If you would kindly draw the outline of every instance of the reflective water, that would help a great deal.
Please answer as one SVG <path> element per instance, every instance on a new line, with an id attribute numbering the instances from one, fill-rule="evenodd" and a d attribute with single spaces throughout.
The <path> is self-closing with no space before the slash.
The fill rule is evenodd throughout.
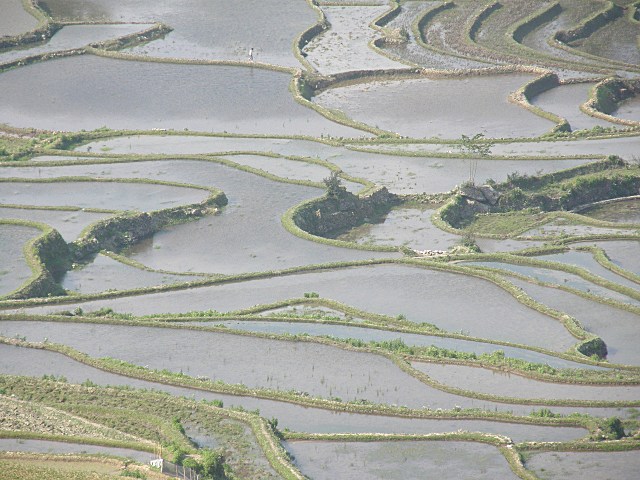
<path id="1" fill-rule="evenodd" d="M 0 182 L 0 203 L 18 205 L 45 206 L 57 206 L 91 208 L 102 208 L 106 206 L 114 210 L 132 210 L 151 211 L 204 202 L 211 193 L 205 190 L 171 186 L 139 183 L 68 181 L 39 183 L 11 181 L 13 182 Z"/>
<path id="2" fill-rule="evenodd" d="M 111 216 L 111 214 L 89 212 L 82 210 L 46 210 L 32 209 L 6 208 L 0 207 L 0 218 L 21 219 L 43 223 L 52 227 L 58 231 L 67 242 L 71 242 L 75 239 L 85 227 L 100 220 Z"/>
<path id="3" fill-rule="evenodd" d="M 0 296 L 6 295 L 21 286 L 25 281 L 29 279 L 32 273 L 31 269 L 27 263 L 23 251 L 26 243 L 33 238 L 41 234 L 40 230 L 30 227 L 0 223 L 0 244 L 2 247 L 0 250 Z"/>
<path id="4" fill-rule="evenodd" d="M 148 294 L 143 297 L 127 297 L 74 303 L 87 311 L 108 307 L 117 311 L 140 315 L 208 310 L 233 311 L 259 304 L 269 304 L 279 300 L 302 297 L 305 292 L 317 292 L 321 297 L 336 300 L 370 312 L 396 316 L 402 314 L 410 321 L 432 323 L 445 330 L 465 333 L 479 337 L 497 339 L 538 346 L 555 351 L 564 351 L 576 342 L 559 322 L 519 303 L 510 295 L 490 282 L 466 276 L 399 265 L 379 265 L 299 274 L 162 293 Z M 34 313 L 74 309 L 73 305 L 30 307 L 23 310 Z"/>
<path id="5" fill-rule="evenodd" d="M 460 365 L 444 365 L 432 363 L 412 362 L 413 366 L 442 384 L 484 393 L 517 398 L 556 399 L 600 400 L 637 401 L 640 397 L 640 386 L 599 386 L 564 384 L 534 380 L 517 375 L 482 368 Z"/>
<path id="6" fill-rule="evenodd" d="M 509 280 L 524 290 L 528 295 L 550 307 L 568 314 L 576 318 L 587 331 L 592 332 L 602 337 L 608 348 L 608 360 L 613 363 L 640 365 L 640 353 L 637 348 L 637 335 L 638 315 L 626 311 L 588 300 L 555 288 L 542 287 L 511 278 Z"/>
<path id="7" fill-rule="evenodd" d="M 197 400 L 222 400 L 225 407 L 240 406 L 248 410 L 258 409 L 264 418 L 277 418 L 279 428 L 316 433 L 365 432 L 390 433 L 426 433 L 455 431 L 460 429 L 503 434 L 517 441 L 560 441 L 581 438 L 586 434 L 586 429 L 570 427 L 552 427 L 481 420 L 408 418 L 348 413 L 305 407 L 290 403 L 257 398 L 228 395 L 149 382 L 116 375 L 84 365 L 54 352 L 0 345 L 0 363 L 3 373 L 34 376 L 49 375 L 63 375 L 72 383 L 80 383 L 88 379 L 99 385 L 123 386 L 160 391 Z M 531 411 L 531 407 L 524 407 L 495 404 L 496 408 L 515 409 L 525 416 Z M 616 412 L 609 409 L 589 409 L 592 413 L 597 412 L 603 415 L 612 415 Z M 494 408 L 494 404 L 484 402 L 480 408 Z"/>
<path id="8" fill-rule="evenodd" d="M 92 262 L 79 268 L 68 271 L 61 280 L 61 284 L 66 290 L 80 292 L 87 294 L 111 290 L 126 290 L 152 286 L 179 283 L 194 280 L 202 277 L 183 275 L 176 275 L 139 269 L 119 262 L 106 255 L 98 254 Z"/>
<path id="9" fill-rule="evenodd" d="M 55 130 L 89 130 L 105 126 L 116 129 L 183 129 L 237 133 L 250 133 L 328 135 L 351 137 L 361 135 L 358 131 L 333 123 L 293 100 L 289 91 L 290 74 L 266 70 L 227 66 L 193 65 L 125 61 L 84 55 L 35 64 L 5 72 L 0 77 L 0 122 L 20 127 L 32 127 Z M 46 84 L 42 85 L 41 78 L 48 78 Z"/>
<path id="10" fill-rule="evenodd" d="M 23 439 L 10 439 L 2 438 L 0 441 L 0 450 L 4 451 L 19 452 L 45 453 L 62 454 L 91 454 L 108 455 L 120 457 L 129 458 L 141 463 L 147 463 L 156 457 L 151 453 L 122 448 L 110 447 L 105 446 L 52 441 Z"/>
<path id="11" fill-rule="evenodd" d="M 588 100 L 590 91 L 594 84 L 590 83 L 577 83 L 559 86 L 542 93 L 531 100 L 532 104 L 566 119 L 569 123 L 573 131 L 583 129 L 589 129 L 597 125 L 605 127 L 615 126 L 609 122 L 593 117 L 588 116 L 579 109 L 580 105 Z"/>
<path id="12" fill-rule="evenodd" d="M 554 127 L 552 123 L 521 108 L 507 100 L 509 94 L 532 79 L 527 76 L 517 75 L 489 76 L 441 80 L 417 79 L 398 81 L 381 81 L 336 88 L 325 91 L 314 98 L 315 102 L 327 108 L 342 110 L 351 118 L 403 135 L 418 138 L 438 137 L 452 139 L 474 132 L 484 133 L 487 137 L 524 137 L 539 136 Z M 482 91 L 484 95 L 476 95 L 476 91 Z"/>

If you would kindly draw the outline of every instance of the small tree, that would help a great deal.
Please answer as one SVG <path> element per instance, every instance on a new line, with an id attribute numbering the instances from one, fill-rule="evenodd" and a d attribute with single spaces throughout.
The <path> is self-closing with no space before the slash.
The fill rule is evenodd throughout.
<path id="1" fill-rule="evenodd" d="M 331 171 L 330 176 L 323 179 L 323 181 L 327 188 L 327 194 L 329 197 L 338 198 L 346 189 L 341 184 L 341 180 L 336 171 Z"/>
<path id="2" fill-rule="evenodd" d="M 479 133 L 471 137 L 464 135 L 461 136 L 461 144 L 459 147 L 462 153 L 471 157 L 469 161 L 469 177 L 468 181 L 474 185 L 478 162 L 478 157 L 483 158 L 490 156 L 492 147 L 494 146 L 494 142 L 486 141 L 480 141 L 484 138 L 484 134 Z"/>

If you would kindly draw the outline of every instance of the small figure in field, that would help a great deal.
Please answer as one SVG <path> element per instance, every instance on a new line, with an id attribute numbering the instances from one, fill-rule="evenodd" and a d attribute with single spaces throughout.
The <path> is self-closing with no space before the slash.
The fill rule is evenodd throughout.
<path id="1" fill-rule="evenodd" d="M 249 61 L 252 62 L 254 61 L 253 54 L 253 52 L 254 50 L 252 46 L 249 50 Z"/>

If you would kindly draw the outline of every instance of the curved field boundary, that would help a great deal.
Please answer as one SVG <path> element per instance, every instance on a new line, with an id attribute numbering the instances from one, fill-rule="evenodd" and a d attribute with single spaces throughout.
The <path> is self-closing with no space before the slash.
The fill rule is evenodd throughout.
<path id="1" fill-rule="evenodd" d="M 157 23 L 144 30 L 101 42 L 92 43 L 84 47 L 43 53 L 41 54 L 30 55 L 0 64 L 0 73 L 10 69 L 52 59 L 94 53 L 101 50 L 110 51 L 129 47 L 154 40 L 163 36 L 173 29 L 161 23 Z M 59 29 L 65 25 L 61 25 Z"/>
<path id="2" fill-rule="evenodd" d="M 467 29 L 467 36 L 473 43 L 477 43 L 476 38 L 479 31 L 481 27 L 483 22 L 491 15 L 504 6 L 499 2 L 497 1 L 492 3 L 485 5 L 475 16 L 470 18 Z"/>
<path id="3" fill-rule="evenodd" d="M 258 443 L 270 464 L 285 480 L 303 480 L 304 478 L 288 458 L 273 430 L 266 420 L 253 413 L 236 410 L 222 408 L 209 403 L 201 402 L 197 403 L 189 399 L 167 396 L 164 400 L 173 404 L 186 405 L 194 408 L 206 410 L 208 414 L 218 417 L 228 418 L 242 423 L 251 429 Z M 124 396 L 125 406 L 128 395 L 149 395 L 149 392 L 110 387 L 85 387 L 78 385 L 72 385 L 60 382 L 55 382 L 48 388 L 62 390 L 61 395 L 82 389 L 89 389 L 97 394 L 103 391 L 116 391 L 120 396 Z M 10 387 L 13 382 L 21 382 L 24 377 L 8 376 L 0 376 L 0 383 Z M 28 379 L 32 386 L 37 387 L 42 380 Z M 146 451 L 154 451 L 153 445 L 135 449 Z M 92 443 L 89 439 L 83 443 Z M 103 444 L 102 440 L 99 444 Z M 152 397 L 153 400 L 158 400 Z"/>
<path id="4" fill-rule="evenodd" d="M 6 36 L 0 37 L 0 49 L 7 49 L 34 43 L 41 43 L 50 38 L 65 24 L 62 23 L 52 22 L 50 17 L 38 6 L 38 0 L 22 0 L 23 6 L 26 12 L 32 15 L 38 22 L 37 27 L 33 30 L 19 35 L 11 36 Z"/>
<path id="5" fill-rule="evenodd" d="M 599 29 L 623 15 L 624 9 L 610 0 L 608 0 L 606 8 L 589 18 L 573 29 L 566 31 L 559 31 L 554 35 L 554 39 L 562 43 L 567 44 L 571 42 L 588 37 Z"/>
<path id="6" fill-rule="evenodd" d="M 553 73 L 547 73 L 529 82 L 515 92 L 511 93 L 508 97 L 509 101 L 518 105 L 541 117 L 552 121 L 556 123 L 555 127 L 553 128 L 552 132 L 559 132 L 572 131 L 569 122 L 564 118 L 540 108 L 530 103 L 532 98 L 544 92 L 560 85 L 560 81 L 557 75 Z"/>
<path id="7" fill-rule="evenodd" d="M 562 13 L 563 9 L 559 2 L 556 1 L 551 5 L 542 9 L 531 16 L 524 19 L 523 21 L 516 25 L 510 33 L 510 35 L 516 42 L 521 44 L 525 36 L 546 23 L 547 23 L 556 18 Z"/>
<path id="8" fill-rule="evenodd" d="M 318 19 L 317 23 L 301 33 L 293 42 L 293 51 L 295 56 L 305 68 L 309 72 L 316 72 L 316 69 L 306 60 L 306 55 L 303 51 L 304 47 L 308 44 L 315 38 L 332 27 L 326 18 L 324 11 L 320 8 L 317 0 L 307 0 L 307 2 L 316 14 Z"/>
<path id="9" fill-rule="evenodd" d="M 40 229 L 41 234 L 27 242 L 23 248 L 25 259 L 32 272 L 31 277 L 15 290 L 1 297 L 0 299 L 25 299 L 33 297 L 44 297 L 54 295 L 64 295 L 64 291 L 56 281 L 55 277 L 70 268 L 70 258 L 67 245 L 56 230 L 45 224 L 30 221 L 18 220 L 8 220 L 0 219 L 0 224 L 18 225 Z"/>
<path id="10" fill-rule="evenodd" d="M 591 35 L 599 29 L 607 25 L 611 22 L 624 15 L 624 8 L 616 4 L 612 1 L 608 0 L 606 8 L 587 19 L 575 28 L 568 31 L 557 31 L 548 41 L 549 45 L 553 47 L 562 49 L 572 54 L 593 60 L 601 64 L 609 66 L 614 69 L 620 69 L 631 72 L 640 72 L 640 68 L 636 65 L 610 59 L 587 53 L 571 46 L 572 42 L 585 38 Z"/>
<path id="11" fill-rule="evenodd" d="M 419 409 L 411 409 L 407 407 L 368 403 L 357 400 L 347 402 L 334 398 L 329 399 L 310 396 L 304 392 L 275 390 L 248 387 L 242 384 L 227 384 L 223 382 L 191 377 L 182 373 L 154 370 L 111 358 L 95 358 L 64 345 L 49 343 L 34 343 L 0 337 L 0 343 L 56 352 L 82 363 L 101 370 L 132 378 L 136 378 L 162 384 L 232 395 L 267 399 L 332 411 L 336 411 L 410 418 L 435 418 L 484 419 L 513 423 L 583 427 L 593 431 L 597 420 L 587 416 L 553 417 L 516 416 L 510 413 L 473 409 L 466 410 L 458 408 L 448 410 L 423 408 Z M 605 408 L 610 407 L 632 408 L 640 405 L 640 401 L 610 401 L 525 399 L 505 397 L 474 392 L 448 386 L 434 381 L 425 374 L 416 370 L 403 359 L 394 354 L 366 349 L 335 345 L 339 348 L 370 353 L 387 358 L 406 373 L 429 386 L 448 393 L 506 404 Z M 301 337 L 294 339 L 281 339 L 286 341 L 299 342 L 317 341 Z"/>
<path id="12" fill-rule="evenodd" d="M 518 452 L 510 438 L 502 435 L 477 432 L 462 432 L 422 434 L 318 434 L 287 432 L 283 434 L 286 440 L 318 441 L 329 442 L 383 442 L 448 441 L 471 442 L 491 445 L 497 447 L 499 451 L 504 457 L 514 474 L 524 480 L 540 480 L 534 473 L 526 469 Z"/>
<path id="13" fill-rule="evenodd" d="M 46 304 L 55 304 L 76 303 L 81 300 L 94 300 L 108 298 L 113 298 L 157 292 L 181 290 L 201 286 L 206 286 L 225 283 L 233 283 L 251 279 L 268 278 L 276 276 L 329 269 L 353 267 L 369 265 L 398 264 L 473 276 L 493 283 L 504 290 L 522 304 L 559 321 L 563 324 L 569 333 L 581 342 L 588 342 L 596 338 L 592 333 L 586 332 L 576 320 L 568 315 L 550 308 L 534 300 L 521 290 L 503 278 L 504 271 L 493 271 L 487 268 L 462 266 L 435 260 L 391 259 L 380 259 L 351 262 L 343 262 L 287 269 L 278 271 L 262 272 L 230 276 L 224 276 L 177 284 L 148 287 L 125 291 L 106 292 L 95 294 L 77 296 L 73 298 L 65 297 L 58 297 L 47 299 Z M 42 304 L 43 300 L 32 299 L 25 301 L 5 301 L 0 303 L 4 308 L 17 308 Z M 475 256 L 464 255 L 460 256 L 450 256 L 445 259 L 458 260 L 475 260 Z M 587 298 L 591 298 L 590 294 L 579 292 Z M 530 348 L 526 346 L 512 344 L 517 347 Z M 497 343 L 489 339 L 487 343 Z M 575 354 L 582 358 L 576 349 Z"/>
<path id="14" fill-rule="evenodd" d="M 26 244 L 24 251 L 26 260 L 33 272 L 31 278 L 16 290 L 3 297 L 9 299 L 20 299 L 65 294 L 54 278 L 71 268 L 71 254 L 79 260 L 106 247 L 116 248 L 136 241 L 143 235 L 149 235 L 167 225 L 192 220 L 210 212 L 211 208 L 218 208 L 226 205 L 227 199 L 223 192 L 214 188 L 142 179 L 98 179 L 86 177 L 60 177 L 51 179 L 34 179 L 14 178 L 0 179 L 0 182 L 10 183 L 14 181 L 36 183 L 83 182 L 110 183 L 130 183 L 175 186 L 202 190 L 210 192 L 209 197 L 199 203 L 148 212 L 125 212 L 97 222 L 87 227 L 71 245 L 71 251 L 57 231 L 46 225 L 34 222 L 22 221 L 7 221 L 7 223 L 29 226 L 41 229 L 43 234 Z"/>
<path id="15" fill-rule="evenodd" d="M 621 103 L 630 98 L 640 95 L 640 80 L 623 80 L 619 78 L 608 78 L 594 85 L 590 92 L 590 98 L 584 103 L 580 105 L 580 110 L 584 113 L 593 117 L 602 119 L 609 122 L 636 128 L 640 128 L 640 121 L 629 120 L 610 115 Z"/>

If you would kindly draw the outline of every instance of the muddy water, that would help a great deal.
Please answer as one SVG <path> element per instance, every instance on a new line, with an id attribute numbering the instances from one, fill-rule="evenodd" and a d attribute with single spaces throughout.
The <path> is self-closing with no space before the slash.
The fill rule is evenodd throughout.
<path id="1" fill-rule="evenodd" d="M 224 158 L 236 163 L 258 169 L 285 179 L 313 181 L 313 182 L 322 183 L 323 179 L 329 177 L 331 171 L 325 167 L 302 161 L 296 161 L 283 158 L 275 158 L 257 155 L 231 155 Z"/>
<path id="2" fill-rule="evenodd" d="M 604 204 L 582 212 L 581 213 L 589 217 L 612 222 L 628 224 L 640 224 L 640 200 L 636 199 L 635 200 L 621 201 Z"/>
<path id="3" fill-rule="evenodd" d="M 382 480 L 438 478 L 450 478 L 451 472 L 455 472 L 455 479 L 515 479 L 519 478 L 510 470 L 507 462 L 495 446 L 468 442 L 407 441 L 397 442 L 332 442 L 310 441 L 290 441 L 285 443 L 285 447 L 295 459 L 295 463 L 305 475 L 315 480 L 320 480 L 340 478 L 346 480 Z"/>
<path id="4" fill-rule="evenodd" d="M 258 409 L 264 418 L 278 418 L 279 428 L 316 433 L 364 432 L 387 433 L 419 433 L 448 432 L 460 429 L 503 434 L 517 441 L 564 441 L 583 437 L 587 433 L 583 428 L 563 427 L 549 427 L 526 424 L 505 423 L 482 420 L 444 420 L 405 418 L 345 413 L 305 407 L 289 403 L 249 397 L 227 395 L 154 383 L 116 375 L 84 365 L 54 352 L 0 345 L 0 364 L 3 373 L 16 375 L 41 376 L 45 374 L 58 376 L 63 375 L 72 383 L 81 383 L 88 379 L 99 385 L 122 386 L 160 391 L 197 400 L 222 400 L 225 407 L 240 406 L 248 410 Z M 492 410 L 497 409 L 517 412 L 522 415 L 528 415 L 532 406 L 502 405 L 484 401 L 478 407 Z M 615 415 L 620 413 L 609 409 L 587 409 L 594 415 Z"/>
<path id="5" fill-rule="evenodd" d="M 0 439 L 0 450 L 4 451 L 61 454 L 77 454 L 108 455 L 133 459 L 138 462 L 147 463 L 156 457 L 151 453 L 133 450 L 129 449 L 103 446 L 41 440 L 3 439 Z"/>
<path id="6" fill-rule="evenodd" d="M 443 384 L 488 394 L 520 398 L 555 399 L 599 400 L 620 401 L 636 401 L 640 399 L 640 386 L 594 386 L 563 384 L 538 381 L 516 375 L 480 368 L 458 365 L 446 365 L 418 362 L 412 362 L 412 366 L 425 373 L 435 380 Z"/>
<path id="7" fill-rule="evenodd" d="M 509 239 L 497 239 L 476 237 L 476 243 L 482 252 L 487 253 L 506 251 L 515 251 L 538 246 L 540 246 L 545 242 L 539 241 Z"/>
<path id="8" fill-rule="evenodd" d="M 183 275 L 175 275 L 138 269 L 122 263 L 99 253 L 91 263 L 80 268 L 68 271 L 64 276 L 61 282 L 63 287 L 67 290 L 88 294 L 111 290 L 124 290 L 185 282 L 198 279 L 202 277 Z"/>
<path id="9" fill-rule="evenodd" d="M 80 233 L 85 227 L 102 219 L 107 218 L 110 214 L 88 212 L 81 210 L 44 210 L 32 209 L 4 208 L 0 207 L 0 218 L 23 219 L 31 221 L 40 222 L 49 225 L 57 230 L 67 242 L 72 242 Z"/>
<path id="10" fill-rule="evenodd" d="M 548 452 L 532 453 L 525 463 L 526 468 L 533 471 L 541 480 L 557 480 L 571 478 L 583 478 L 587 471 L 589 478 L 610 479 L 630 479 L 635 478 L 640 470 L 640 456 L 637 451 L 629 451 L 625 452 Z"/>
<path id="11" fill-rule="evenodd" d="M 205 217 L 197 221 L 170 227 L 139 243 L 127 253 L 133 259 L 151 268 L 178 272 L 199 272 L 234 273 L 279 269 L 308 264 L 396 256 L 400 253 L 366 252 L 329 246 L 301 239 L 287 232 L 282 226 L 281 217 L 289 208 L 301 202 L 322 195 L 321 189 L 277 182 L 213 162 L 169 160 L 126 164 L 78 165 L 59 167 L 40 167 L 8 168 L 0 170 L 0 176 L 36 176 L 49 177 L 81 175 L 120 178 L 144 178 L 217 187 L 225 192 L 229 202 L 219 215 Z M 119 183 L 104 183 L 109 188 Z M 160 204 L 154 208 L 166 208 Z"/>
<path id="12" fill-rule="evenodd" d="M 0 121 L 16 126 L 61 130 L 95 129 L 100 127 L 142 129 L 167 128 L 238 133 L 301 134 L 313 135 L 360 136 L 357 131 L 331 122 L 294 101 L 289 91 L 290 75 L 286 73 L 227 66 L 183 65 L 160 63 L 122 61 L 85 55 L 30 65 L 3 73 L 0 78 Z M 38 78 L 49 78 L 46 86 L 40 85 Z"/>
<path id="13" fill-rule="evenodd" d="M 313 101 L 325 107 L 344 111 L 349 117 L 399 134 L 416 138 L 438 137 L 452 139 L 474 132 L 484 133 L 488 137 L 531 137 L 541 135 L 553 127 L 552 122 L 538 117 L 508 101 L 508 95 L 529 81 L 531 77 L 520 75 L 506 75 L 502 76 L 439 80 L 419 79 L 397 81 L 383 81 L 331 89 L 319 94 Z M 484 95 L 476 95 L 476 91 L 482 91 Z"/>
<path id="14" fill-rule="evenodd" d="M 564 285 L 588 293 L 598 296 L 615 300 L 624 303 L 639 306 L 640 301 L 583 279 L 576 275 L 557 270 L 496 262 L 470 262 L 467 264 L 489 267 L 522 274 L 543 282 L 559 285 Z M 629 281 L 623 279 L 625 283 Z M 633 287 L 638 286 L 634 284 Z"/>
<path id="15" fill-rule="evenodd" d="M 593 117 L 588 116 L 579 109 L 580 105 L 588 100 L 590 90 L 594 84 L 590 83 L 579 83 L 559 86 L 542 93 L 532 99 L 531 103 L 541 108 L 546 111 L 553 113 L 567 120 L 571 126 L 572 130 L 589 129 L 597 125 L 605 127 L 611 127 L 616 125 L 609 122 Z"/>
<path id="16" fill-rule="evenodd" d="M 19 58 L 46 53 L 62 50 L 80 48 L 89 44 L 116 38 L 138 32 L 150 27 L 150 24 L 121 24 L 119 25 L 69 25 L 64 27 L 54 34 L 48 42 L 44 44 L 11 50 L 0 53 L 0 63 L 11 61 Z"/>
<path id="17" fill-rule="evenodd" d="M 375 52 L 369 47 L 369 42 L 379 35 L 369 25 L 374 19 L 389 9 L 388 6 L 329 6 L 322 7 L 331 28 L 307 44 L 303 51 L 311 65 L 321 73 L 327 75 L 343 71 L 381 69 L 393 69 L 406 68 L 404 64 L 390 60 L 386 57 Z"/>
<path id="18" fill-rule="evenodd" d="M 576 318 L 586 330 L 601 336 L 607 345 L 608 351 L 608 360 L 613 363 L 640 365 L 640 353 L 637 348 L 637 335 L 638 315 L 602 304 L 587 300 L 572 294 L 553 288 L 542 287 L 518 280 L 510 278 L 511 282 L 523 289 L 528 295 L 550 307 L 568 314 Z"/>
<path id="19" fill-rule="evenodd" d="M 32 272 L 24 257 L 23 250 L 26 243 L 33 238 L 41 234 L 40 230 L 34 228 L 22 226 L 6 224 L 0 224 L 0 244 L 2 247 L 0 250 L 0 296 L 6 295 L 21 286 L 24 282 L 30 278 Z"/>
<path id="20" fill-rule="evenodd" d="M 401 194 L 446 192 L 469 179 L 470 160 L 450 158 L 430 158 L 400 157 L 389 155 L 346 151 L 330 157 L 329 161 L 338 165 L 344 171 L 352 175 L 365 178 L 378 184 L 386 186 L 391 192 Z M 478 159 L 475 178 L 477 184 L 491 178 L 498 182 L 506 180 L 508 175 L 516 171 L 521 173 L 534 174 L 542 169 L 546 173 L 588 163 L 586 160 L 554 160 L 542 161 L 520 160 L 500 160 Z M 446 152 L 458 153 L 459 149 L 448 145 Z"/>
<path id="21" fill-rule="evenodd" d="M 0 182 L 0 203 L 19 205 L 48 206 L 47 205 L 90 208 L 102 208 L 106 206 L 114 210 L 134 210 L 151 211 L 202 202 L 209 197 L 210 192 L 204 190 L 162 185 L 110 182 L 106 183 L 74 181 L 67 182 L 40 183 L 20 182 Z"/>
<path id="22" fill-rule="evenodd" d="M 379 223 L 365 224 L 350 231 L 338 237 L 339 239 L 355 241 L 361 244 L 392 245 L 396 246 L 405 245 L 411 248 L 419 250 L 432 249 L 445 250 L 460 242 L 460 236 L 441 230 L 430 221 L 435 209 L 414 209 L 404 208 L 393 210 Z"/>
<path id="23" fill-rule="evenodd" d="M 506 356 L 549 365 L 556 368 L 582 368 L 595 369 L 599 368 L 524 349 L 478 342 L 467 341 L 452 338 L 412 334 L 340 325 L 335 325 L 316 323 L 253 321 L 232 320 L 232 321 L 194 322 L 185 322 L 184 325 L 199 325 L 203 326 L 222 325 L 235 329 L 257 332 L 281 334 L 306 334 L 314 336 L 330 336 L 343 339 L 352 338 L 368 341 L 389 341 L 400 339 L 407 345 L 416 346 L 432 346 L 466 352 L 473 352 L 478 354 L 494 352 L 498 350 L 503 351 Z"/>
<path id="24" fill-rule="evenodd" d="M 578 225 L 566 224 L 564 219 L 559 219 L 547 224 L 527 231 L 522 234 L 523 237 L 566 236 L 606 235 L 616 235 L 633 233 L 633 230 L 618 228 L 597 227 L 590 225 Z"/>
<path id="25" fill-rule="evenodd" d="M 402 314 L 410 321 L 432 323 L 445 330 L 466 333 L 473 336 L 539 346 L 556 351 L 564 351 L 576 342 L 559 322 L 519 303 L 503 290 L 487 281 L 465 276 L 404 266 L 380 265 L 326 271 L 318 273 L 301 274 L 147 295 L 143 297 L 126 297 L 108 300 L 83 302 L 78 304 L 86 311 L 109 307 L 117 311 L 139 315 L 207 310 L 232 311 L 255 305 L 268 304 L 282 299 L 302 297 L 304 292 L 317 292 L 323 298 L 329 298 L 367 311 L 395 316 Z M 35 313 L 74 309 L 72 305 L 25 308 L 24 311 Z"/>
<path id="26" fill-rule="evenodd" d="M 35 28 L 37 25 L 37 21 L 33 16 L 26 12 L 21 1 L 22 0 L 0 0 L 0 10 L 2 14 L 0 17 L 0 36 L 11 36 L 20 34 Z"/>

